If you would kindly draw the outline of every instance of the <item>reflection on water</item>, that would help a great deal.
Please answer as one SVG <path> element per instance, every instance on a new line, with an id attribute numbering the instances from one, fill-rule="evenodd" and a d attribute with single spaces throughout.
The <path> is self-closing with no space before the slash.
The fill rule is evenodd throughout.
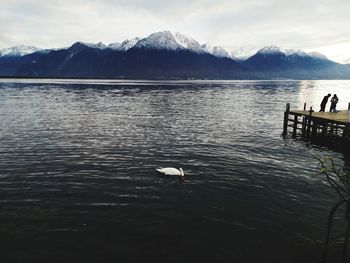
<path id="1" fill-rule="evenodd" d="M 310 105 L 318 105 L 324 93 L 338 93 L 340 109 L 346 105 L 345 98 L 349 96 L 349 81 L 183 81 L 179 82 L 78 80 L 0 80 L 0 117 L 2 121 L 0 128 L 0 241 L 2 258 L 21 262 L 76 261 L 99 262 L 112 260 L 119 262 L 171 261 L 203 262 L 308 262 L 318 258 L 320 247 L 315 242 L 323 239 L 327 213 L 336 198 L 332 190 L 316 175 L 318 163 L 313 156 L 331 155 L 343 166 L 345 158 L 338 153 L 314 146 L 310 147 L 292 140 L 285 142 L 281 136 L 285 103 L 289 102 L 299 108 L 306 102 Z M 177 178 L 159 176 L 153 169 L 170 166 L 183 168 L 188 175 L 182 185 Z"/>
<path id="2" fill-rule="evenodd" d="M 307 103 L 307 110 L 311 107 L 317 112 L 320 108 L 320 104 L 324 96 L 328 94 L 328 93 L 335 94 L 339 97 L 339 101 L 337 105 L 337 110 L 344 110 L 348 109 L 348 104 L 350 101 L 350 90 L 349 81 L 343 80 L 329 80 L 323 81 L 305 80 L 299 82 L 299 97 L 296 105 L 292 105 L 293 110 L 295 106 L 295 108 L 302 109 L 304 103 Z M 326 110 L 329 112 L 330 102 L 328 102 Z"/>

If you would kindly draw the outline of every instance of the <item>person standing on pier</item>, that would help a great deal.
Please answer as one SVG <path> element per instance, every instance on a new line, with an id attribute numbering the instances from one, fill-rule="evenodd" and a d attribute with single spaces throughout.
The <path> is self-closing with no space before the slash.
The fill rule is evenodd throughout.
<path id="1" fill-rule="evenodd" d="M 336 94 L 334 94 L 334 95 L 331 99 L 331 100 L 330 112 L 337 112 L 336 108 L 336 104 L 337 104 L 339 100 Z"/>
<path id="2" fill-rule="evenodd" d="M 332 95 L 330 94 L 329 93 L 326 97 L 325 95 L 322 101 L 320 106 L 321 108 L 319 112 L 325 112 L 326 105 L 330 96 Z"/>

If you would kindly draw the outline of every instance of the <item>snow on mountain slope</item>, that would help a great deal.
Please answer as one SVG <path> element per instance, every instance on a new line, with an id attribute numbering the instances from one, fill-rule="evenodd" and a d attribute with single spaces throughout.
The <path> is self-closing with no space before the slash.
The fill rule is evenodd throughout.
<path id="1" fill-rule="evenodd" d="M 185 48 L 195 52 L 198 53 L 202 53 L 206 52 L 203 48 L 197 41 L 192 38 L 182 34 L 178 33 L 173 34 L 174 38 L 175 38 L 176 42 Z"/>
<path id="2" fill-rule="evenodd" d="M 119 50 L 120 46 L 121 48 L 121 43 L 117 42 L 118 43 L 110 43 L 108 46 L 108 48 Z"/>
<path id="3" fill-rule="evenodd" d="M 151 48 L 155 49 L 176 50 L 182 50 L 187 49 L 193 52 L 201 54 L 204 53 L 208 53 L 213 55 L 217 57 L 225 57 L 229 58 L 230 56 L 227 51 L 220 47 L 214 46 L 213 47 L 208 44 L 201 45 L 201 44 L 192 38 L 183 34 L 179 33 L 173 33 L 169 31 L 158 32 L 154 33 L 147 37 L 139 40 L 135 45 L 135 47 Z"/>
<path id="4" fill-rule="evenodd" d="M 200 54 L 204 53 L 208 53 L 218 57 L 230 57 L 226 50 L 220 47 L 207 45 L 209 44 L 202 45 L 192 38 L 180 33 L 173 33 L 169 31 L 160 31 L 152 34 L 145 38 L 139 39 L 141 38 L 136 37 L 132 39 L 127 39 L 120 43 L 112 43 L 107 46 L 101 42 L 97 43 L 88 43 L 79 41 L 73 44 L 74 49 L 77 53 L 81 48 L 88 47 L 104 50 L 103 49 L 109 48 L 121 51 L 126 51 L 133 47 L 137 47 L 171 50 L 183 50 L 187 49 Z M 43 53 L 48 53 L 54 50 L 60 50 L 58 49 L 40 49 L 35 47 L 19 45 L 21 46 L 18 46 L 7 48 L 0 50 L 0 56 L 21 56 L 39 51 Z M 65 47 L 60 49 L 66 49 Z"/>
<path id="5" fill-rule="evenodd" d="M 302 50 L 284 49 L 274 46 L 268 46 L 270 47 L 265 47 L 261 49 L 256 53 L 258 54 L 269 55 L 276 54 L 288 56 L 309 57 L 326 60 L 328 59 L 326 56 L 318 52 L 312 52 L 306 53 L 306 52 Z"/>
<path id="6" fill-rule="evenodd" d="M 255 47 L 251 46 L 247 46 L 235 48 L 229 52 L 221 47 L 217 46 L 212 46 L 206 43 L 202 45 L 194 39 L 181 33 L 173 33 L 169 31 L 162 31 L 151 34 L 147 37 L 141 39 L 137 37 L 132 39 L 128 39 L 118 43 L 112 43 L 107 46 L 101 42 L 97 43 L 90 43 L 78 42 L 74 44 L 76 46 L 76 50 L 86 47 L 94 48 L 102 50 L 108 48 L 121 51 L 127 51 L 133 47 L 142 48 L 149 48 L 161 50 L 162 49 L 174 51 L 179 50 L 186 50 L 186 49 L 199 54 L 207 53 L 222 58 L 229 58 L 241 60 L 245 60 L 255 54 L 267 55 L 276 54 L 287 56 L 297 56 L 310 57 L 327 60 L 327 57 L 317 52 L 311 52 L 307 53 L 301 50 L 283 49 L 276 46 L 271 46 L 265 47 L 259 50 Z M 0 50 L 0 56 L 21 56 L 39 51 L 43 53 L 48 53 L 54 50 L 59 50 L 57 49 L 41 49 L 31 46 L 18 45 L 13 47 L 7 48 Z M 349 63 L 350 61 L 344 62 Z"/>
<path id="7" fill-rule="evenodd" d="M 207 43 L 205 44 L 203 44 L 202 47 L 206 52 L 211 54 L 217 57 L 226 58 L 230 58 L 230 56 L 228 52 L 226 50 L 221 47 L 217 46 L 212 46 Z"/>
<path id="8" fill-rule="evenodd" d="M 184 48 L 183 46 L 178 43 L 173 35 L 170 31 L 163 31 L 161 32 L 157 32 L 152 34 L 147 37 L 140 40 L 136 43 L 134 47 L 141 48 L 159 49 L 160 50 L 162 49 L 175 51 L 176 50 L 183 50 Z"/>
<path id="9" fill-rule="evenodd" d="M 282 50 L 284 49 L 281 50 L 285 53 L 286 56 L 300 56 L 304 57 L 309 56 L 307 53 L 301 50 L 287 49 Z"/>
<path id="10" fill-rule="evenodd" d="M 109 48 L 117 50 L 124 51 L 128 50 L 134 46 L 140 39 L 141 38 L 136 37 L 136 38 L 124 40 L 123 42 L 119 43 L 112 43 L 108 45 L 108 49 Z"/>
<path id="11" fill-rule="evenodd" d="M 257 52 L 257 54 L 267 55 L 276 54 L 281 54 L 285 55 L 285 52 L 280 48 L 276 46 L 267 46 L 269 47 L 264 47 Z"/>
<path id="12" fill-rule="evenodd" d="M 128 39 L 122 42 L 119 48 L 119 50 L 124 51 L 128 50 L 133 47 L 134 47 L 136 43 L 141 39 L 137 37 L 134 38 L 129 40 Z"/>
<path id="13" fill-rule="evenodd" d="M 79 43 L 86 46 L 91 47 L 89 48 L 103 49 L 107 48 L 107 46 L 101 42 L 97 43 L 98 44 L 92 43 L 78 42 Z"/>
<path id="14" fill-rule="evenodd" d="M 311 57 L 326 60 L 328 60 L 328 58 L 324 55 L 318 52 L 308 52 L 308 53 L 302 50 L 297 50 L 289 49 L 284 51 L 287 56 L 294 56 Z"/>
<path id="15" fill-rule="evenodd" d="M 40 50 L 42 49 L 32 46 L 19 45 L 15 46 L 7 48 L 0 50 L 0 57 L 3 56 L 23 56 Z"/>

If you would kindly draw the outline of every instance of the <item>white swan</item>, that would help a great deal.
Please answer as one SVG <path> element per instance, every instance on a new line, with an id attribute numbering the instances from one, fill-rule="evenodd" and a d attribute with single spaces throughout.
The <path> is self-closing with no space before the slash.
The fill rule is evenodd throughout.
<path id="1" fill-rule="evenodd" d="M 174 175 L 184 177 L 184 170 L 183 172 L 182 168 L 177 169 L 175 168 L 168 167 L 168 168 L 155 169 L 159 172 L 165 175 Z"/>

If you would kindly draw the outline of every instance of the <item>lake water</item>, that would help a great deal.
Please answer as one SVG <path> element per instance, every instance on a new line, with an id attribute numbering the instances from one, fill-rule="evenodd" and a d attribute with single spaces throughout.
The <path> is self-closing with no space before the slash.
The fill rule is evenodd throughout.
<path id="1" fill-rule="evenodd" d="M 0 262 L 272 262 L 316 262 L 320 258 L 328 212 L 337 199 L 334 192 L 317 173 L 318 163 L 314 156 L 333 156 L 340 166 L 349 165 L 348 157 L 328 149 L 281 137 L 285 104 L 290 101 L 292 109 L 301 108 L 305 102 L 318 111 L 321 98 L 328 93 L 336 93 L 340 99 L 337 109 L 346 109 L 350 98 L 350 81 L 164 81 L 44 80 L 20 80 L 2 79 L 0 83 Z M 162 177 L 154 169 L 160 167 L 182 167 L 187 175 L 182 184 L 177 177 Z"/>

